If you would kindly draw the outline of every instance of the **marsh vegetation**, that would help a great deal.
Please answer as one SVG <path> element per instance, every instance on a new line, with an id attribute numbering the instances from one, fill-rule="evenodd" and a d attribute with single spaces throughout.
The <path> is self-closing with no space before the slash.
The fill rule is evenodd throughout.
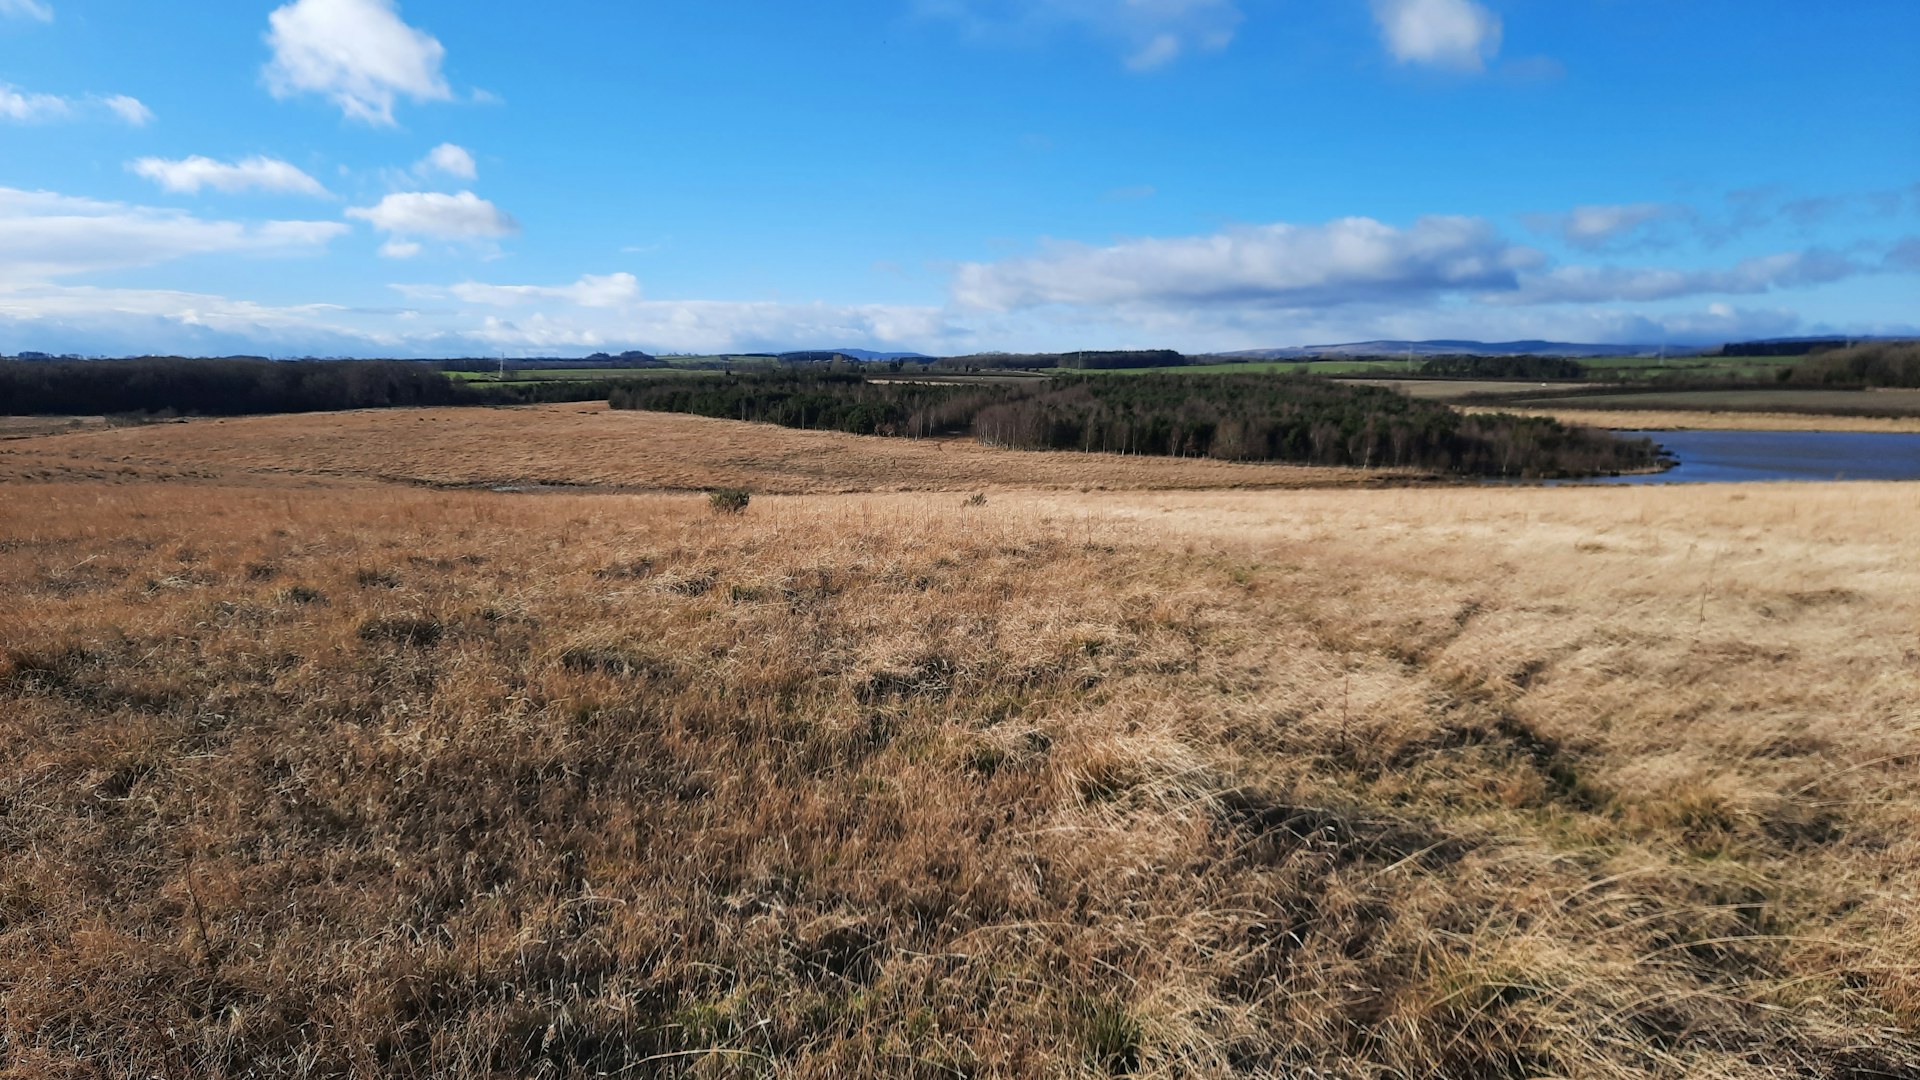
<path id="1" fill-rule="evenodd" d="M 17 1076 L 1022 1076 L 1685 1077 L 1900 1076 L 1920 1071 L 1920 780 L 1920 573 L 1910 555 L 1920 502 L 1912 486 L 1641 490 L 1148 491 L 1138 487 L 1312 471 L 1208 461 L 1001 451 L 570 406 L 214 421 L 20 439 L 0 446 L 0 882 L 0 1069 Z M 584 483 L 617 476 L 681 493 L 569 495 L 430 490 L 419 479 L 564 474 Z M 881 493 L 892 446 L 937 496 Z M 740 514 L 714 514 L 702 489 L 754 489 Z M 515 447 L 516 463 L 469 452 L 482 442 Z"/>

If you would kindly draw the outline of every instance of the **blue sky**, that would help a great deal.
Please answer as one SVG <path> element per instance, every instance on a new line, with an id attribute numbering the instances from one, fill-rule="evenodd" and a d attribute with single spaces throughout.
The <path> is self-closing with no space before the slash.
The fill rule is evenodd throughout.
<path id="1" fill-rule="evenodd" d="M 1920 4 L 1896 0 L 983 0 L 476 3 L 472 0 L 202 0 L 186 7 L 135 0 L 0 0 L 0 351 L 255 353 L 282 355 L 577 355 L 600 350 L 713 351 L 856 346 L 936 352 L 1118 347 L 1224 350 L 1408 336 L 1692 343 L 1796 333 L 1916 333 L 1920 312 Z"/>

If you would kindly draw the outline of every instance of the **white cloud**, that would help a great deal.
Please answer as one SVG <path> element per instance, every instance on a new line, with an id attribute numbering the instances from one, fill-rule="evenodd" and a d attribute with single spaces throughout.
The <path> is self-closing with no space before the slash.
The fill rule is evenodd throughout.
<path id="1" fill-rule="evenodd" d="M 154 119 L 152 112 L 137 99 L 123 95 L 95 96 L 79 99 L 50 94 L 27 92 L 15 87 L 0 83 L 0 119 L 28 123 L 46 122 L 85 117 L 89 115 L 111 114 L 131 126 L 144 126 Z"/>
<path id="2" fill-rule="evenodd" d="M 274 54 L 264 71 L 269 88 L 278 98 L 313 92 L 328 97 L 350 118 L 377 125 L 393 125 L 393 106 L 403 97 L 419 102 L 452 100 L 454 96 L 441 71 L 445 50 L 436 38 L 403 22 L 392 0 L 295 0 L 271 13 L 267 41 Z"/>
<path id="3" fill-rule="evenodd" d="M 1660 203 L 1641 203 L 1624 205 L 1598 205 L 1578 207 L 1564 214 L 1528 215 L 1524 218 L 1529 227 L 1541 232 L 1556 234 L 1569 245 L 1591 251 L 1621 248 L 1655 240 L 1654 226 L 1677 221 L 1688 216 L 1684 208 Z"/>
<path id="4" fill-rule="evenodd" d="M 1373 0 L 1373 10 L 1388 51 L 1400 62 L 1479 71 L 1499 52 L 1503 31 L 1501 19 L 1475 0 Z"/>
<path id="5" fill-rule="evenodd" d="M 56 95 L 24 92 L 14 87 L 0 85 L 0 118 L 21 122 L 41 122 L 65 118 L 73 114 L 73 104 L 67 99 Z"/>
<path id="6" fill-rule="evenodd" d="M 761 301 L 641 300 L 616 309 L 576 313 L 539 312 L 510 319 L 489 313 L 470 335 L 491 347 L 528 352 L 565 348 L 637 347 L 653 351 L 735 352 L 808 347 L 912 347 L 931 350 L 969 339 L 940 308 L 886 305 L 844 305 Z"/>
<path id="7" fill-rule="evenodd" d="M 1183 48 L 1181 39 L 1176 34 L 1164 33 L 1155 36 L 1125 61 L 1128 67 L 1135 71 L 1146 71 L 1162 67 L 1176 59 L 1181 53 Z"/>
<path id="8" fill-rule="evenodd" d="M 137 99 L 126 95 L 112 95 L 99 99 L 100 103 L 124 122 L 131 126 L 142 127 L 154 120 L 154 114 L 146 105 Z"/>
<path id="9" fill-rule="evenodd" d="M 456 319 L 470 339 L 494 349 L 532 353 L 562 349 L 644 348 L 653 351 L 733 351 L 820 347 L 910 347 L 925 350 L 972 341 L 940 307 L 905 305 L 850 305 L 756 301 L 647 299 L 637 279 L 627 272 L 584 276 L 568 285 L 493 284 L 469 281 L 447 286 L 395 285 L 397 291 L 419 305 L 453 302 L 457 311 L 472 313 Z"/>
<path id="10" fill-rule="evenodd" d="M 1218 51 L 1231 43 L 1243 17 L 1235 0 L 918 0 L 921 14 L 954 22 L 975 37 L 994 39 L 1022 39 L 1042 36 L 1060 27 L 1072 27 L 1112 42 L 1122 49 L 1126 65 L 1133 71 L 1153 70 L 1192 52 Z"/>
<path id="11" fill-rule="evenodd" d="M 637 279 L 631 274 L 622 272 L 609 275 L 584 275 L 573 284 L 561 286 L 497 285 L 468 282 L 448 287 L 443 293 L 468 304 L 503 308 L 545 300 L 560 300 L 580 307 L 597 308 L 616 308 L 630 305 L 642 299 L 642 291 Z M 426 294 L 439 295 L 438 290 L 428 290 Z"/>
<path id="12" fill-rule="evenodd" d="M 477 180 L 477 164 L 471 152 L 460 146 L 450 143 L 444 143 L 431 150 L 415 167 L 415 173 L 422 176 L 437 173 L 469 181 Z"/>
<path id="13" fill-rule="evenodd" d="M 231 164 L 196 155 L 184 159 L 142 158 L 131 163 L 128 168 L 170 192 L 192 194 L 207 188 L 226 193 L 255 191 L 327 197 L 329 193 L 315 178 L 285 161 L 255 155 Z"/>
<path id="14" fill-rule="evenodd" d="M 146 327 L 158 324 L 244 335 L 236 344 L 245 345 L 272 339 L 301 341 L 308 344 L 339 337 L 341 329 L 328 321 L 347 309 L 326 303 L 275 307 L 213 295 L 180 291 L 32 284 L 20 286 L 0 285 L 0 323 L 81 326 L 96 342 L 103 333 L 116 336 L 121 328 Z M 127 335 L 126 351 L 146 351 L 154 347 L 169 348 L 169 343 L 148 341 L 143 331 Z"/>
<path id="15" fill-rule="evenodd" d="M 0 0 L 0 17 L 26 18 L 43 22 L 51 22 L 54 16 L 52 8 L 40 0 Z"/>
<path id="16" fill-rule="evenodd" d="M 365 221 L 396 238 L 419 238 L 473 242 L 500 239 L 518 232 L 519 227 L 513 218 L 490 202 L 468 191 L 455 194 L 416 192 L 390 194 L 374 206 L 349 208 L 346 216 Z"/>
<path id="17" fill-rule="evenodd" d="M 1541 262 L 1539 253 L 1507 243 L 1483 219 L 1429 216 L 1402 230 L 1368 218 L 1346 218 L 1321 226 L 1271 225 L 1242 227 L 1207 236 L 1131 240 L 1103 248 L 1061 244 L 1037 256 L 997 263 L 965 263 L 955 276 L 954 296 L 964 306 L 993 311 L 1049 306 L 1234 304 L 1281 307 L 1321 307 L 1383 299 L 1418 302 L 1448 291 L 1516 288 L 1518 271 Z"/>
<path id="18" fill-rule="evenodd" d="M 378 253 L 382 258 L 397 259 L 407 259 L 419 255 L 423 250 L 423 246 L 417 242 L 394 239 L 390 239 L 378 249 Z"/>
<path id="19" fill-rule="evenodd" d="M 94 271 L 143 267 L 190 256 L 213 254 L 281 255 L 316 252 L 348 228 L 337 222 L 305 221 L 268 221 L 254 224 L 201 218 L 179 211 L 70 197 L 50 192 L 0 188 L 0 281 L 36 281 Z"/>

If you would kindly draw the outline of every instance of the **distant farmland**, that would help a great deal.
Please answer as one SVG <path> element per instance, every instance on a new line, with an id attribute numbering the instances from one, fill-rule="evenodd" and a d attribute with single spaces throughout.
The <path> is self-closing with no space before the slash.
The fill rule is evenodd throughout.
<path id="1" fill-rule="evenodd" d="M 450 371 L 445 374 L 455 381 L 472 384 L 613 381 L 617 380 L 694 377 L 710 377 L 725 374 L 721 371 L 692 368 L 578 368 L 574 369 L 507 369 L 504 378 L 497 372 Z"/>

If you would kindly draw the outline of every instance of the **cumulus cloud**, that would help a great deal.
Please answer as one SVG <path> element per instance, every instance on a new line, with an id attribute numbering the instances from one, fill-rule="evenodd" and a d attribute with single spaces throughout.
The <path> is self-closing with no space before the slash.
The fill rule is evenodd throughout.
<path id="1" fill-rule="evenodd" d="M 469 181 L 477 180 L 477 164 L 471 152 L 456 144 L 444 143 L 431 150 L 415 167 L 416 173 L 422 175 L 441 174 Z"/>
<path id="2" fill-rule="evenodd" d="M 27 92 L 12 86 L 0 84 L 0 119 L 26 123 L 34 123 L 110 115 L 132 126 L 144 126 L 154 119 L 153 113 L 137 99 L 124 95 L 98 95 L 75 99 L 51 94 Z"/>
<path id="3" fill-rule="evenodd" d="M 416 192 L 390 194 L 374 206 L 349 208 L 345 213 L 349 217 L 366 221 L 377 229 L 389 234 L 389 241 L 380 253 L 386 257 L 403 258 L 418 254 L 421 249 L 416 238 L 473 243 L 482 243 L 503 238 L 519 232 L 518 222 L 491 202 L 468 191 L 456 193 Z"/>
<path id="4" fill-rule="evenodd" d="M 1541 262 L 1539 253 L 1507 243 L 1484 219 L 1429 216 L 1404 229 L 1356 216 L 1316 227 L 1281 224 L 1242 227 L 1207 236 L 1136 239 L 1105 247 L 1060 244 L 1037 256 L 997 263 L 965 263 L 955 275 L 954 297 L 962 306 L 1001 311 L 1049 305 L 1194 304 L 1247 304 L 1283 307 L 1324 307 L 1373 300 L 1420 302 L 1447 291 L 1516 289 L 1518 271 Z"/>
<path id="5" fill-rule="evenodd" d="M 94 271 L 142 267 L 196 255 L 219 254 L 283 255 L 316 252 L 348 228 L 337 222 L 305 221 L 269 221 L 252 224 L 201 218 L 178 211 L 70 197 L 50 192 L 0 188 L 0 281 L 37 281 Z"/>
<path id="6" fill-rule="evenodd" d="M 1136 72 L 1160 68 L 1189 53 L 1220 50 L 1230 44 L 1243 17 L 1235 0 L 919 0 L 918 9 L 925 15 L 955 22 L 974 37 L 1012 39 L 1039 37 L 1062 27 L 1073 27 L 1113 43 L 1121 49 L 1125 65 Z"/>
<path id="7" fill-rule="evenodd" d="M 1500 18 L 1475 0 L 1373 0 L 1373 11 L 1388 51 L 1401 63 L 1429 65 L 1468 71 L 1481 71 L 1499 51 L 1504 30 Z"/>
<path id="8" fill-rule="evenodd" d="M 51 22 L 54 18 L 52 8 L 41 0 L 0 0 L 0 17 L 24 18 L 44 22 Z"/>
<path id="9" fill-rule="evenodd" d="M 269 89 L 280 98 L 310 92 L 327 97 L 351 119 L 387 127 L 394 123 L 393 108 L 402 97 L 418 102 L 452 100 L 454 96 L 441 70 L 446 50 L 436 38 L 402 21 L 393 0 L 296 0 L 270 13 L 267 40 L 273 55 L 264 72 Z"/>
<path id="10" fill-rule="evenodd" d="M 168 192 L 194 194 L 206 189 L 227 193 L 253 191 L 326 197 L 329 193 L 315 178 L 285 161 L 256 155 L 230 164 L 196 154 L 185 159 L 141 158 L 128 165 L 134 173 L 154 182 Z"/>
<path id="11" fill-rule="evenodd" d="M 1555 235 L 1571 246 L 1590 251 L 1618 249 L 1654 242 L 1657 226 L 1681 220 L 1688 215 L 1684 208 L 1661 203 L 1640 203 L 1624 205 L 1596 205 L 1579 207 L 1564 214 L 1542 214 L 1526 215 L 1523 220 L 1534 230 Z"/>

